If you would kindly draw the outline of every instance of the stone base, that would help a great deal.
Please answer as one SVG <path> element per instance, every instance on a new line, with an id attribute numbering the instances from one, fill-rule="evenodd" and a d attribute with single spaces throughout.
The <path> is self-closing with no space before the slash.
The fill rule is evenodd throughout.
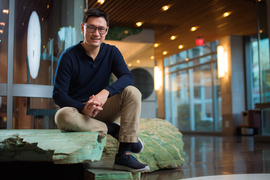
<path id="1" fill-rule="evenodd" d="M 106 145 L 106 138 L 102 139 L 98 139 L 98 132 L 81 132 L 61 133 L 59 129 L 51 130 L 38 129 L 34 130 L 32 129 L 28 129 L 20 130 L 15 129 L 13 130 L 0 130 L 0 162 L 22 161 L 35 162 L 52 162 L 55 164 L 72 164 L 79 163 L 92 162 L 100 160 L 104 146 Z"/>

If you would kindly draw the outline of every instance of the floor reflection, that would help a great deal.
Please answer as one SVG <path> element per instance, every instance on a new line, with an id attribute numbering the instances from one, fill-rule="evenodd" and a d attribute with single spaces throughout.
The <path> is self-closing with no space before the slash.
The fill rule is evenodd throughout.
<path id="1" fill-rule="evenodd" d="M 164 180 L 169 180 L 189 178 L 195 177 L 217 175 L 239 174 L 260 173 L 270 173 L 270 143 L 262 142 L 254 142 L 253 136 L 200 136 L 184 135 L 183 140 L 185 144 L 184 149 L 187 155 L 185 159 L 186 161 L 182 167 L 178 169 L 172 170 L 165 170 L 147 174 L 143 174 L 141 179 L 146 180 L 157 180 L 155 179 Z"/>

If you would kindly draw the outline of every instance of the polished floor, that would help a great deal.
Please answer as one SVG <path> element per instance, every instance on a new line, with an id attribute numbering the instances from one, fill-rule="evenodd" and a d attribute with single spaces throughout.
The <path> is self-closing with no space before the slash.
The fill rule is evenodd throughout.
<path id="1" fill-rule="evenodd" d="M 219 179 L 226 180 L 243 179 L 266 180 L 270 179 L 270 155 L 270 142 L 255 142 L 253 136 L 208 136 L 202 135 L 198 136 L 190 135 L 183 135 L 184 149 L 186 152 L 186 161 L 182 167 L 177 169 L 161 171 L 142 175 L 141 180 L 175 180 L 179 179 L 202 180 L 208 179 L 209 180 Z"/>

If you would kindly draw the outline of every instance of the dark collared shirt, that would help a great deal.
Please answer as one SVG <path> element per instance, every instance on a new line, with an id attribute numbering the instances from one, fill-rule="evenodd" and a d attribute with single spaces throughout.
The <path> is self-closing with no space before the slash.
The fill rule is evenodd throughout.
<path id="1" fill-rule="evenodd" d="M 109 97 L 110 97 L 120 92 L 129 85 L 133 85 L 134 82 L 133 77 L 128 68 L 126 64 L 120 51 L 114 46 L 108 44 L 102 43 L 100 47 L 100 50 L 95 60 L 95 61 L 87 54 L 85 50 L 82 46 L 81 42 L 65 50 L 60 57 L 56 71 L 54 82 L 53 99 L 56 104 L 61 107 L 74 107 L 81 111 L 85 105 L 82 103 L 88 101 L 91 95 L 95 95 L 103 89 L 108 90 L 110 94 Z M 119 79 L 110 85 L 109 84 L 111 73 L 112 73 Z"/>

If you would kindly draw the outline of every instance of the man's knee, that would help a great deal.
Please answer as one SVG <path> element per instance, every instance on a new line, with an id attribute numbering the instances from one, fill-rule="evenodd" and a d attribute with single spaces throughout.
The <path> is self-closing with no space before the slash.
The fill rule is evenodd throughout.
<path id="1" fill-rule="evenodd" d="M 123 95 L 124 93 L 126 97 L 130 98 L 134 98 L 136 100 L 141 100 L 142 95 L 141 94 L 141 93 L 136 87 L 132 86 L 127 86 L 123 91 Z"/>
<path id="2" fill-rule="evenodd" d="M 60 109 L 56 112 L 55 117 L 55 123 L 59 126 L 66 126 L 64 125 L 69 124 L 70 120 L 74 115 L 75 112 L 76 114 L 77 109 L 72 107 L 65 107 Z"/>

